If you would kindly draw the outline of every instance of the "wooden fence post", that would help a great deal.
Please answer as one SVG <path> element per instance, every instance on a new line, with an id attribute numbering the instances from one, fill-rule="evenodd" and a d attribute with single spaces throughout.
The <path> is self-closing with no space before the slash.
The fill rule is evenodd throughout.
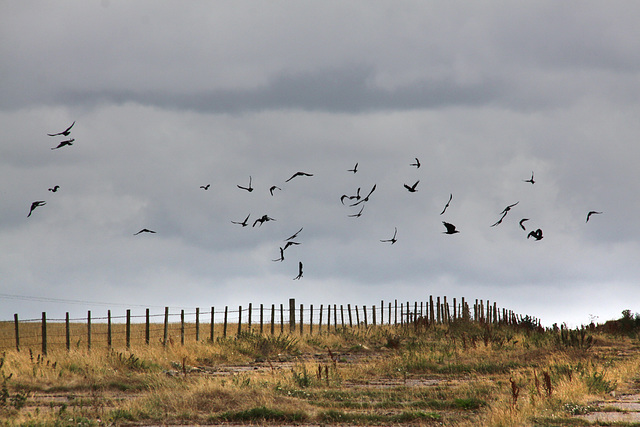
<path id="1" fill-rule="evenodd" d="M 290 297 L 289 302 L 289 332 L 291 333 L 295 332 L 296 325 L 295 320 L 295 299 Z"/>
<path id="2" fill-rule="evenodd" d="M 16 351 L 19 352 L 20 350 L 20 346 L 19 327 L 19 322 L 18 315 L 16 312 L 14 315 L 14 321 L 15 339 Z"/>
<path id="3" fill-rule="evenodd" d="M 376 323 L 376 306 L 374 305 L 373 304 L 372 309 L 373 324 L 375 327 Z"/>
<path id="4" fill-rule="evenodd" d="M 344 308 L 342 304 L 340 305 L 341 321 L 341 325 L 344 330 L 345 325 L 344 312 Z"/>
<path id="5" fill-rule="evenodd" d="M 163 345 L 166 347 L 168 339 L 168 332 L 169 312 L 169 307 L 165 307 L 164 320 L 164 326 Z"/>
<path id="6" fill-rule="evenodd" d="M 331 322 L 331 304 L 327 304 L 327 332 L 330 333 L 331 329 L 330 330 Z"/>
<path id="7" fill-rule="evenodd" d="M 196 335 L 195 339 L 197 343 L 198 342 L 200 338 L 200 311 L 199 307 L 196 307 L 196 317 L 195 321 Z"/>
<path id="8" fill-rule="evenodd" d="M 366 306 L 363 306 L 364 320 L 364 324 L 366 329 L 368 326 L 367 315 Z"/>
<path id="9" fill-rule="evenodd" d="M 146 307 L 145 316 L 145 344 L 149 346 L 150 340 L 150 309 Z"/>
<path id="10" fill-rule="evenodd" d="M 275 333 L 275 304 L 272 304 L 271 309 L 271 325 L 270 329 L 271 335 L 274 335 Z"/>
<path id="11" fill-rule="evenodd" d="M 263 334 L 264 314 L 264 309 L 263 304 L 260 304 L 260 332 L 261 336 Z"/>
<path id="12" fill-rule="evenodd" d="M 337 330 L 337 304 L 334 304 L 333 309 L 334 307 L 334 331 Z"/>
<path id="13" fill-rule="evenodd" d="M 238 323 L 237 336 L 241 335 L 242 329 L 242 306 L 239 306 L 238 317 Z"/>
<path id="14" fill-rule="evenodd" d="M 112 326 L 111 315 L 111 311 L 110 308 L 107 312 L 107 344 L 109 349 L 111 349 L 112 345 Z"/>
<path id="15" fill-rule="evenodd" d="M 398 315 L 398 303 L 396 298 L 395 303 L 395 307 L 394 320 L 394 324 L 397 325 Z"/>
<path id="16" fill-rule="evenodd" d="M 380 309 L 381 313 L 380 314 L 380 325 L 383 325 L 384 323 L 384 302 L 385 301 L 381 300 Z"/>
<path id="17" fill-rule="evenodd" d="M 184 345 L 185 341 L 185 316 L 184 309 L 181 309 L 181 329 L 180 327 L 181 335 L 181 345 Z"/>
<path id="18" fill-rule="evenodd" d="M 126 313 L 126 348 L 130 350 L 131 342 L 131 310 L 127 308 Z"/>
<path id="19" fill-rule="evenodd" d="M 248 312 L 248 332 L 251 332 L 252 328 L 252 303 L 249 303 Z"/>
<path id="20" fill-rule="evenodd" d="M 215 315 L 215 310 L 214 306 L 211 307 L 210 326 L 210 341 L 213 342 L 214 340 L 214 335 Z"/>
<path id="21" fill-rule="evenodd" d="M 429 297 L 429 322 L 430 324 L 434 324 L 435 320 L 434 313 L 434 304 L 433 297 L 431 294 Z"/>
<path id="22" fill-rule="evenodd" d="M 46 356 L 47 354 L 47 335 L 46 316 L 46 312 L 42 312 L 42 320 L 41 324 L 42 338 L 42 354 Z"/>
<path id="23" fill-rule="evenodd" d="M 66 312 L 65 319 L 65 328 L 66 348 L 68 352 L 70 349 L 70 327 L 69 312 Z"/>
<path id="24" fill-rule="evenodd" d="M 303 335 L 303 304 L 300 304 L 300 311 L 299 315 L 300 321 L 300 335 Z"/>
<path id="25" fill-rule="evenodd" d="M 456 320 L 457 318 L 457 306 L 456 299 L 454 296 L 453 301 L 453 319 Z"/>
<path id="26" fill-rule="evenodd" d="M 388 325 L 391 325 L 391 320 L 392 304 L 390 301 L 388 304 Z"/>
<path id="27" fill-rule="evenodd" d="M 228 306 L 225 306 L 224 314 L 223 329 L 223 338 L 226 338 L 227 336 L 228 318 Z"/>
<path id="28" fill-rule="evenodd" d="M 359 329 L 360 325 L 360 322 L 358 306 L 356 305 L 355 305 L 356 323 L 356 324 Z"/>
<path id="29" fill-rule="evenodd" d="M 353 327 L 352 316 L 351 308 L 351 304 L 347 304 L 348 316 L 350 329 L 351 328 Z"/>
<path id="30" fill-rule="evenodd" d="M 90 350 L 91 350 L 91 312 L 89 309 L 87 317 L 87 349 Z"/>
<path id="31" fill-rule="evenodd" d="M 323 304 L 320 305 L 319 323 L 319 329 L 318 333 L 321 334 L 322 330 L 322 326 L 323 308 Z"/>
<path id="32" fill-rule="evenodd" d="M 280 304 L 280 333 L 283 334 L 284 334 L 284 309 L 283 304 Z"/>
<path id="33" fill-rule="evenodd" d="M 309 335 L 312 335 L 313 333 L 313 304 L 310 304 L 310 308 L 309 325 Z"/>

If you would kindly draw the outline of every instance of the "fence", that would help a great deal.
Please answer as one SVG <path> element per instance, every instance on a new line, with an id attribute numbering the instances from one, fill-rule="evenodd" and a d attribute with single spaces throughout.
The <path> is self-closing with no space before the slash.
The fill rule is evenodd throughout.
<path id="1" fill-rule="evenodd" d="M 257 308 L 250 303 L 246 309 L 239 305 L 238 310 L 231 310 L 226 305 L 223 311 L 216 311 L 214 306 L 208 311 L 201 311 L 199 307 L 193 312 L 170 313 L 167 306 L 162 314 L 151 314 L 149 309 L 142 315 L 133 315 L 128 308 L 125 316 L 112 316 L 110 309 L 105 317 L 93 317 L 90 310 L 83 319 L 70 319 L 68 311 L 64 319 L 51 319 L 44 311 L 40 319 L 20 320 L 16 313 L 13 321 L 0 322 L 0 350 L 40 347 L 43 355 L 51 348 L 87 347 L 104 346 L 108 347 L 158 343 L 163 345 L 174 344 L 178 337 L 183 346 L 187 340 L 200 341 L 205 338 L 211 341 L 218 337 L 239 336 L 245 332 L 265 334 L 284 334 L 286 329 L 289 334 L 316 334 L 341 328 L 357 328 L 381 325 L 424 325 L 448 323 L 461 319 L 486 323 L 497 323 L 516 324 L 525 321 L 537 326 L 540 322 L 534 317 L 518 315 L 508 309 L 498 309 L 496 302 L 475 300 L 472 309 L 463 297 L 459 302 L 454 297 L 451 304 L 444 298 L 430 296 L 428 301 L 409 303 L 387 302 L 381 301 L 379 306 L 357 306 L 332 304 L 304 307 L 302 303 L 297 307 L 294 299 L 290 299 L 287 308 L 273 304 L 267 309 L 262 303 Z M 203 317 L 207 319 L 208 323 L 200 322 Z M 162 317 L 162 322 L 151 321 Z M 171 321 L 178 315 L 179 321 Z M 139 324 L 132 329 L 132 323 Z M 188 323 L 187 318 L 194 319 Z"/>

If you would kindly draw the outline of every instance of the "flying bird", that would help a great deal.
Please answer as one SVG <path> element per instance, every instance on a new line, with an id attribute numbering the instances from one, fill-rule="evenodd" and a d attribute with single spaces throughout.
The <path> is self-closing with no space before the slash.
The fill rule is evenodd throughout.
<path id="1" fill-rule="evenodd" d="M 274 190 L 280 190 L 282 189 L 274 185 L 272 186 L 271 186 L 269 190 L 271 195 L 272 197 L 273 195 Z"/>
<path id="2" fill-rule="evenodd" d="M 416 192 L 417 190 L 416 188 L 417 186 L 420 181 L 418 180 L 411 186 L 404 184 L 404 187 L 410 192 Z"/>
<path id="3" fill-rule="evenodd" d="M 137 235 L 143 233 L 150 233 L 154 234 L 157 232 L 147 229 L 148 228 L 144 228 L 142 229 L 133 235 Z"/>
<path id="4" fill-rule="evenodd" d="M 254 228 L 257 223 L 260 223 L 260 227 L 264 222 L 272 221 L 276 221 L 274 220 L 276 219 L 268 217 L 267 215 L 264 215 L 260 218 L 259 218 L 254 222 L 253 226 Z"/>
<path id="5" fill-rule="evenodd" d="M 446 229 L 445 233 L 444 231 L 443 233 L 446 234 L 452 234 L 459 233 L 459 232 L 453 224 L 444 221 L 442 222 Z"/>
<path id="6" fill-rule="evenodd" d="M 307 172 L 297 172 L 294 174 L 288 179 L 284 182 L 288 182 L 294 178 L 300 176 L 313 176 L 313 174 L 305 173 Z"/>
<path id="7" fill-rule="evenodd" d="M 206 184 L 208 185 L 201 186 L 199 187 L 205 190 L 208 190 L 210 186 L 210 184 Z"/>
<path id="8" fill-rule="evenodd" d="M 245 190 L 249 192 L 252 192 L 253 190 L 252 185 L 251 187 L 252 181 L 252 179 L 250 175 L 249 183 L 248 187 L 244 187 L 239 185 L 236 186 L 239 188 Z"/>
<path id="9" fill-rule="evenodd" d="M 38 207 L 43 206 L 47 203 L 44 201 L 36 201 L 32 203 L 28 214 L 27 217 L 29 217 L 33 211 L 33 210 L 37 208 Z"/>
<path id="10" fill-rule="evenodd" d="M 291 236 L 284 240 L 287 241 L 292 240 L 297 237 L 299 233 L 303 230 L 303 227 L 301 228 L 295 233 Z"/>
<path id="11" fill-rule="evenodd" d="M 519 202 L 519 201 L 515 203 L 507 206 L 500 214 L 502 214 L 502 216 L 498 221 L 491 225 L 491 227 L 493 227 L 501 223 L 511 209 L 512 207 L 516 206 Z"/>
<path id="12" fill-rule="evenodd" d="M 72 139 L 65 140 L 60 142 L 58 146 L 51 148 L 51 150 L 59 149 L 60 148 L 66 146 L 71 146 L 75 140 L 76 139 L 70 138 Z"/>
<path id="13" fill-rule="evenodd" d="M 531 178 L 527 180 L 523 180 L 524 182 L 528 182 L 532 184 L 534 184 L 535 183 L 534 178 L 534 173 L 532 170 Z"/>
<path id="14" fill-rule="evenodd" d="M 242 225 L 240 226 L 245 227 L 249 224 L 247 222 L 250 216 L 250 214 L 243 220 L 245 221 L 239 222 L 235 221 L 231 221 L 232 223 Z"/>
<path id="15" fill-rule="evenodd" d="M 440 215 L 444 214 L 446 210 L 449 206 L 451 201 L 452 201 L 452 194 L 450 194 L 450 197 L 448 201 L 444 207 L 444 208 L 440 214 Z"/>
<path id="16" fill-rule="evenodd" d="M 359 204 L 364 202 L 368 202 L 371 195 L 375 190 L 376 189 L 376 185 L 375 183 L 367 196 L 361 199 L 357 202 L 353 204 L 350 205 L 350 207 L 353 207 Z"/>
<path id="17" fill-rule="evenodd" d="M 54 187 L 48 189 L 48 191 L 55 192 L 57 192 L 60 187 L 59 185 L 55 185 Z"/>
<path id="18" fill-rule="evenodd" d="M 360 217 L 362 214 L 364 207 L 364 206 L 363 204 L 360 210 L 357 214 L 353 214 L 347 216 L 349 217 Z"/>
<path id="19" fill-rule="evenodd" d="M 344 205 L 344 199 L 348 199 L 347 198 L 351 200 L 353 199 L 360 200 L 360 192 L 361 188 L 359 187 L 357 190 L 357 191 L 356 195 L 352 196 L 349 196 L 345 194 L 342 195 L 340 199 L 342 204 Z"/>
<path id="20" fill-rule="evenodd" d="M 285 250 L 289 247 L 293 245 L 300 245 L 300 243 L 299 242 L 287 241 L 287 243 L 286 243 L 284 248 L 282 249 Z"/>
<path id="21" fill-rule="evenodd" d="M 397 227 L 393 228 L 395 229 L 393 237 L 391 239 L 381 240 L 379 241 L 384 242 L 389 242 L 393 245 L 397 240 L 396 238 L 397 234 Z"/>
<path id="22" fill-rule="evenodd" d="M 67 129 L 61 132 L 53 134 L 46 134 L 49 136 L 57 136 L 61 135 L 64 136 L 68 136 L 70 133 L 71 128 L 74 126 L 75 122 L 75 120 Z"/>
<path id="23" fill-rule="evenodd" d="M 528 218 L 524 218 L 519 221 L 519 223 L 520 227 L 524 230 L 526 231 L 526 229 L 523 223 L 524 223 L 524 222 L 529 220 Z"/>
<path id="24" fill-rule="evenodd" d="M 415 160 L 416 162 L 409 165 L 411 166 L 415 166 L 416 168 L 420 168 L 421 164 L 418 158 L 416 156 Z"/>
<path id="25" fill-rule="evenodd" d="M 586 222 L 588 222 L 590 218 L 591 215 L 600 214 L 604 213 L 603 212 L 591 211 L 589 212 L 588 213 L 586 218 Z"/>
<path id="26" fill-rule="evenodd" d="M 284 259 L 284 249 L 281 247 L 279 247 L 280 253 L 280 258 L 272 260 L 272 261 L 276 262 L 280 261 L 281 263 Z"/>
<path id="27" fill-rule="evenodd" d="M 542 231 L 541 229 L 536 229 L 538 230 L 532 231 L 528 234 L 527 238 L 534 237 L 537 242 L 543 238 Z"/>
<path id="28" fill-rule="evenodd" d="M 303 275 L 303 263 L 301 262 L 299 262 L 299 271 L 298 275 L 292 280 L 299 280 Z"/>
<path id="29" fill-rule="evenodd" d="M 353 172 L 354 174 L 357 173 L 358 163 L 356 163 L 354 167 L 352 168 L 354 169 L 350 169 L 346 171 Z"/>

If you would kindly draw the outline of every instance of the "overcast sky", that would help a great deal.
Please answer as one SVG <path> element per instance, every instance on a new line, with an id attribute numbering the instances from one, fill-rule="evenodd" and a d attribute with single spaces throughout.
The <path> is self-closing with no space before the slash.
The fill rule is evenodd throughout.
<path id="1" fill-rule="evenodd" d="M 580 2 L 269 1 L 51 1 L 1 2 L 0 8 L 0 320 L 36 317 L 44 310 L 52 317 L 107 313 L 170 306 L 171 310 L 280 303 L 373 305 L 385 301 L 424 301 L 431 295 L 496 301 L 499 306 L 540 318 L 544 325 L 566 322 L 571 326 L 620 317 L 621 310 L 639 311 L 640 111 L 640 3 L 630 1 Z M 376 185 L 368 201 L 350 208 L 358 187 L 364 196 Z M 284 240 L 302 228 L 279 262 Z M 455 225 L 460 233 L 446 235 L 443 220 Z M 75 121 L 69 136 L 47 136 L 64 130 Z M 33 201 L 46 201 L 27 217 Z M 69 137 L 74 144 L 51 150 Z M 285 181 L 298 171 L 313 174 Z M 542 240 L 526 237 L 541 228 Z M 264 214 L 275 220 L 253 225 Z M 517 202 L 499 224 L 503 209 Z M 396 244 L 379 241 L 391 238 L 397 227 Z M 419 180 L 415 193 L 403 188 Z M 301 261 L 304 277 L 294 281 Z M 248 227 L 232 223 L 248 217 Z M 156 232 L 133 235 L 145 227 Z"/>

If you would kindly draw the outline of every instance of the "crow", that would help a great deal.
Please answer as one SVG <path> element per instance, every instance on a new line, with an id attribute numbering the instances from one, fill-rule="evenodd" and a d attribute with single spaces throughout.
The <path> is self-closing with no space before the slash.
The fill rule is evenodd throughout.
<path id="1" fill-rule="evenodd" d="M 208 184 L 204 186 L 201 186 L 199 187 L 205 190 L 208 190 L 210 186 L 210 184 Z"/>
<path id="2" fill-rule="evenodd" d="M 598 214 L 602 214 L 602 212 L 593 211 L 589 211 L 586 218 L 586 222 L 588 222 L 590 218 L 591 215 Z"/>
<path id="3" fill-rule="evenodd" d="M 357 173 L 358 163 L 356 163 L 353 169 L 350 169 L 346 171 L 353 172 L 354 174 Z"/>
<path id="4" fill-rule="evenodd" d="M 260 227 L 264 222 L 273 221 L 271 220 L 275 221 L 275 219 L 271 218 L 266 215 L 264 215 L 260 218 L 259 218 L 254 222 L 253 226 L 254 228 L 257 223 L 260 223 Z"/>
<path id="5" fill-rule="evenodd" d="M 395 227 L 395 229 L 393 237 L 391 239 L 381 240 L 379 241 L 384 242 L 389 242 L 393 245 L 397 240 L 396 238 L 397 234 L 397 227 Z"/>
<path id="6" fill-rule="evenodd" d="M 29 217 L 33 211 L 33 210 L 37 208 L 38 207 L 43 206 L 47 203 L 44 201 L 36 201 L 32 203 L 28 214 L 27 217 Z"/>
<path id="7" fill-rule="evenodd" d="M 442 233 L 447 234 L 452 234 L 459 233 L 458 229 L 457 231 L 455 225 L 442 221 L 444 222 L 442 222 L 446 229 L 446 231 Z"/>
<path id="8" fill-rule="evenodd" d="M 371 195 L 375 190 L 376 188 L 376 184 L 374 184 L 372 188 L 366 197 L 359 199 L 359 201 L 355 203 L 350 205 L 350 207 L 353 207 L 359 204 L 364 202 L 368 202 Z"/>
<path id="9" fill-rule="evenodd" d="M 294 178 L 298 176 L 313 176 L 313 174 L 311 174 L 304 172 L 297 172 L 294 174 L 288 179 L 284 182 L 288 182 Z"/>
<path id="10" fill-rule="evenodd" d="M 299 271 L 298 275 L 292 280 L 299 280 L 303 275 L 303 263 L 301 262 L 299 262 Z"/>
<path id="11" fill-rule="evenodd" d="M 295 233 L 291 236 L 284 240 L 287 241 L 292 240 L 297 237 L 299 233 L 303 230 L 303 227 L 301 228 Z"/>
<path id="12" fill-rule="evenodd" d="M 137 235 L 144 232 L 146 233 L 150 233 L 154 234 L 157 232 L 147 229 L 148 228 L 144 228 L 142 229 L 133 235 Z"/>
<path id="13" fill-rule="evenodd" d="M 357 214 L 353 214 L 347 216 L 349 217 L 360 217 L 362 214 L 364 207 L 364 206 L 363 204 L 360 210 Z"/>
<path id="14" fill-rule="evenodd" d="M 410 192 L 416 192 L 417 190 L 416 188 L 417 186 L 420 181 L 418 180 L 411 186 L 404 184 L 404 187 Z"/>
<path id="15" fill-rule="evenodd" d="M 529 220 L 528 218 L 524 218 L 519 221 L 519 223 L 520 227 L 524 230 L 526 231 L 526 229 L 523 223 L 524 223 L 524 222 Z"/>
<path id="16" fill-rule="evenodd" d="M 273 195 L 274 190 L 280 190 L 282 189 L 274 185 L 272 186 L 271 186 L 269 190 L 271 195 L 272 197 Z"/>
<path id="17" fill-rule="evenodd" d="M 541 229 L 536 229 L 538 230 L 532 231 L 528 234 L 527 238 L 534 237 L 537 242 L 543 238 L 542 231 Z"/>
<path id="18" fill-rule="evenodd" d="M 244 186 L 237 185 L 237 187 L 241 189 L 246 190 L 249 192 L 252 192 L 253 190 L 252 185 L 251 187 L 252 179 L 250 175 L 249 183 L 248 187 L 242 187 Z"/>
<path id="19" fill-rule="evenodd" d="M 60 187 L 59 185 L 55 185 L 54 187 L 48 189 L 48 191 L 55 192 L 57 192 Z"/>
<path id="20" fill-rule="evenodd" d="M 65 140 L 60 142 L 58 146 L 51 148 L 51 150 L 59 149 L 60 148 L 66 146 L 71 146 L 75 140 L 76 139 L 70 138 L 72 139 Z"/>
<path id="21" fill-rule="evenodd" d="M 420 168 L 421 164 L 418 158 L 416 157 L 415 159 L 416 163 L 413 163 L 409 165 L 411 166 L 415 166 L 416 168 Z"/>
<path id="22" fill-rule="evenodd" d="M 250 213 L 244 220 L 243 222 L 231 221 L 232 223 L 242 225 L 240 226 L 245 227 L 249 224 L 247 222 L 250 216 Z"/>
<path id="23" fill-rule="evenodd" d="M 527 180 L 523 180 L 524 182 L 528 182 L 532 184 L 534 184 L 535 183 L 534 178 L 534 174 L 532 170 L 532 173 L 531 178 Z"/>
<path id="24" fill-rule="evenodd" d="M 440 215 L 444 214 L 446 210 L 449 206 L 452 199 L 452 194 L 450 194 L 450 197 L 444 208 L 440 214 Z"/>
<path id="25" fill-rule="evenodd" d="M 62 132 L 57 133 L 53 134 L 46 134 L 49 136 L 57 136 L 61 135 L 64 136 L 68 136 L 70 133 L 71 128 L 74 126 L 75 122 L 75 120 L 67 129 Z"/>

